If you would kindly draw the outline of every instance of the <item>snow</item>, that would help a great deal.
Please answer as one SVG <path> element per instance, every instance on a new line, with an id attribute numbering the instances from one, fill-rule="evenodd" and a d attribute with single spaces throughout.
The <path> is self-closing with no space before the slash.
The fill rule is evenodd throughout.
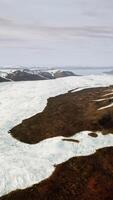
<path id="1" fill-rule="evenodd" d="M 111 93 L 108 93 L 102 96 L 105 96 L 103 97 L 113 95 L 113 92 L 109 92 Z"/>
<path id="2" fill-rule="evenodd" d="M 106 101 L 108 99 L 98 99 L 96 100 L 92 100 L 96 102 Z"/>
<path id="3" fill-rule="evenodd" d="M 113 98 L 113 97 L 107 97 L 109 98 L 98 99 L 93 101 L 99 102 L 108 100 L 112 100 Z"/>
<path id="4" fill-rule="evenodd" d="M 101 110 L 109 108 L 113 106 L 113 103 L 110 104 L 106 106 L 104 106 L 98 109 L 99 110 Z"/>
<path id="5" fill-rule="evenodd" d="M 29 117 L 37 113 L 42 112 L 46 105 L 48 97 L 53 97 L 57 95 L 65 93 L 70 90 L 77 88 L 81 89 L 91 87 L 108 86 L 113 84 L 113 78 L 107 75 L 102 75 L 100 76 L 94 76 L 72 77 L 64 78 L 60 79 L 43 81 L 23 82 L 17 82 L 1 83 L 0 86 L 0 181 L 0 196 L 8 193 L 16 189 L 22 189 L 30 186 L 41 181 L 51 175 L 54 170 L 54 164 L 58 164 L 63 162 L 74 156 L 79 156 L 92 154 L 98 149 L 109 146 L 113 146 L 113 134 L 103 135 L 97 132 L 98 136 L 96 139 L 88 135 L 89 131 L 85 131 L 77 134 L 75 136 L 71 137 L 80 141 L 80 143 L 74 143 L 61 140 L 65 137 L 50 138 L 34 145 L 30 145 L 22 143 L 12 138 L 8 131 L 13 127 L 18 124 L 24 119 Z"/>
<path id="6" fill-rule="evenodd" d="M 1 68 L 0 69 L 0 77 L 1 77 L 5 78 L 8 74 L 9 73 L 13 73 L 13 72 L 17 70 L 12 68 L 11 69 L 7 69 L 3 68 L 5 69 Z"/>
<path id="7" fill-rule="evenodd" d="M 113 97 L 107 97 L 109 98 L 99 99 L 93 101 L 100 102 L 108 100 L 112 100 L 113 98 Z M 99 108 L 98 110 L 101 110 L 109 108 L 113 106 L 113 103 L 108 104 L 110 105 L 104 106 Z M 105 94 L 104 96 L 109 96 L 109 94 Z M 112 94 L 111 92 L 110 95 Z"/>

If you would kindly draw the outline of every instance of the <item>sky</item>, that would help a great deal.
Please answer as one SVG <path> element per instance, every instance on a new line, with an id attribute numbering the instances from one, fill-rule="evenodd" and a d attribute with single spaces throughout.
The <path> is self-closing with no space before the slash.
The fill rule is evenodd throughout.
<path id="1" fill-rule="evenodd" d="M 0 66 L 5 65 L 22 65 L 55 66 L 113 66 L 113 0 L 44 0 L 0 0 Z"/>

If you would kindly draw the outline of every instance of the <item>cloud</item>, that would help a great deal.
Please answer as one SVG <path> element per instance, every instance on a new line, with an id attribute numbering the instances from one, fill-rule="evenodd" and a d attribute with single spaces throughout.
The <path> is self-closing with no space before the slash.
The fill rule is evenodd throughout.
<path id="1" fill-rule="evenodd" d="M 113 1 L 109 0 L 109 2 L 105 0 L 62 0 L 23 0 L 19 0 L 0 0 L 0 56 L 5 63 L 7 57 L 7 63 L 10 59 L 13 62 L 14 57 L 11 56 L 17 52 L 16 58 L 19 63 L 23 58 L 22 54 L 20 60 L 20 49 L 22 49 L 23 54 L 28 56 L 25 57 L 27 63 L 27 57 L 31 58 L 31 62 L 37 61 L 37 52 L 39 55 L 38 60 L 40 63 L 44 61 L 45 63 L 53 57 L 55 62 L 60 59 L 61 62 L 60 54 L 63 57 L 62 64 L 64 61 L 71 64 L 71 61 L 76 64 L 84 61 L 84 65 L 92 62 L 103 63 L 103 57 L 106 58 L 106 63 L 113 63 L 112 59 L 113 51 L 113 11 Z M 34 55 L 31 54 L 34 52 Z"/>
<path id="2" fill-rule="evenodd" d="M 12 24 L 11 20 L 10 20 L 6 18 L 0 17 L 0 25 L 8 25 Z"/>

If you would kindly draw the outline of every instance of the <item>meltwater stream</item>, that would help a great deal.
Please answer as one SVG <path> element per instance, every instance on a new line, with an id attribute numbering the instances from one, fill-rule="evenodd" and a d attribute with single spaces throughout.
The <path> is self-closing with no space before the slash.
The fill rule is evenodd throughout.
<path id="1" fill-rule="evenodd" d="M 113 77 L 106 75 L 99 76 L 95 76 L 73 77 L 65 78 L 54 80 L 43 81 L 23 82 L 19 82 L 1 83 L 0 86 L 0 196 L 8 193 L 14 190 L 26 188 L 36 183 L 37 183 L 51 175 L 54 170 L 54 164 L 58 164 L 63 162 L 74 156 L 88 155 L 94 153 L 97 149 L 109 146 L 113 146 L 113 135 L 111 134 L 104 136 L 99 132 L 97 138 L 93 138 L 88 135 L 88 131 L 81 132 L 72 137 L 70 137 L 80 141 L 80 143 L 75 143 L 63 141 L 63 137 L 50 138 L 39 143 L 34 145 L 30 145 L 22 143 L 11 137 L 11 136 L 8 132 L 11 128 L 20 123 L 24 119 L 29 117 L 37 113 L 42 112 L 45 107 L 47 103 L 47 99 L 54 96 L 65 93 L 70 90 L 78 88 L 83 89 L 83 88 L 104 86 L 108 86 L 113 84 Z"/>

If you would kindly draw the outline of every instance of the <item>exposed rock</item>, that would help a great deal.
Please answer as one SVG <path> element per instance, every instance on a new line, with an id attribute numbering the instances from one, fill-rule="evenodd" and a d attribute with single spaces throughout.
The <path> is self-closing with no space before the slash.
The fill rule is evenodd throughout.
<path id="1" fill-rule="evenodd" d="M 40 80 L 45 80 L 58 78 L 70 76 L 74 76 L 76 75 L 72 72 L 68 71 L 58 71 L 54 73 L 52 73 L 45 71 L 40 71 L 25 69 L 23 70 L 17 70 L 13 72 L 6 75 L 6 78 L 14 81 L 25 81 Z"/>
<path id="2" fill-rule="evenodd" d="M 88 135 L 95 138 L 99 136 L 97 134 L 92 132 L 93 133 L 89 133 Z"/>
<path id="3" fill-rule="evenodd" d="M 78 143 L 79 143 L 79 140 L 71 139 L 63 139 L 61 140 L 71 142 Z"/>
<path id="4" fill-rule="evenodd" d="M 0 77 L 0 82 L 8 82 L 11 81 L 5 78 L 1 77 Z"/>
<path id="5" fill-rule="evenodd" d="M 46 78 L 36 74 L 26 73 L 28 72 L 20 71 L 19 70 L 12 73 L 10 73 L 5 77 L 14 81 L 25 81 L 40 80 L 45 80 Z"/>
<path id="6" fill-rule="evenodd" d="M 45 180 L 38 184 L 24 190 L 18 190 L 7 195 L 1 198 L 0 199 L 1 200 L 112 200 L 113 198 L 113 149 L 112 147 L 110 148 L 104 148 L 106 149 L 99 150 L 94 154 L 89 156 L 81 157 L 77 157 L 73 158 L 66 162 L 57 166 L 55 171 L 51 177 Z"/>
<path id="7" fill-rule="evenodd" d="M 26 120 L 25 120 L 19 125 L 13 128 L 11 131 L 12 136 L 19 140 L 23 142 L 32 144 L 51 137 L 60 136 L 68 137 L 73 135 L 78 132 L 88 130 L 93 132 L 94 131 L 102 131 L 104 135 L 106 133 L 113 133 L 113 107 L 108 108 L 106 109 L 98 110 L 100 107 L 105 106 L 109 104 L 109 98 L 108 100 L 99 102 L 94 100 L 98 99 L 102 99 L 102 95 L 107 94 L 107 90 L 108 92 L 112 87 L 108 88 L 99 88 L 87 89 L 77 92 L 69 93 L 52 98 L 49 99 L 46 107 L 43 112 L 36 115 Z"/>
<path id="8" fill-rule="evenodd" d="M 47 72 L 40 72 L 39 74 L 44 77 L 48 79 L 54 79 L 54 77 L 51 73 Z"/>
<path id="9" fill-rule="evenodd" d="M 106 72 L 103 73 L 110 75 L 113 75 L 113 70 Z"/>
<path id="10" fill-rule="evenodd" d="M 75 76 L 75 74 L 73 72 L 69 71 L 60 71 L 60 70 L 54 73 L 54 78 L 58 78 L 70 76 Z"/>

